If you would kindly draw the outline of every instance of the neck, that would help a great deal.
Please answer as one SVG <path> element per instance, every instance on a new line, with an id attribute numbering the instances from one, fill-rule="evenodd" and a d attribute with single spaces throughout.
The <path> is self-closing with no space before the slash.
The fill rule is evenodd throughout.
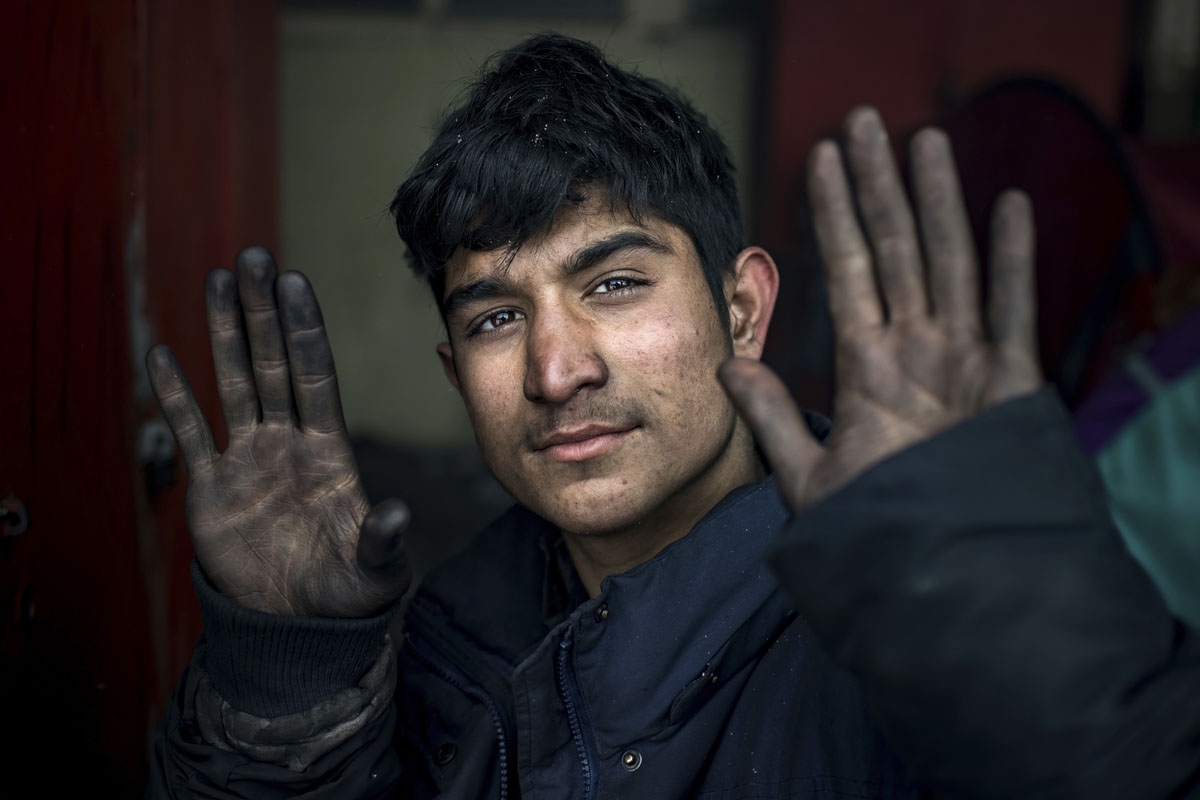
<path id="1" fill-rule="evenodd" d="M 562 530 L 564 541 L 579 576 L 590 597 L 598 597 L 602 581 L 608 576 L 622 573 L 651 559 L 667 546 L 687 535 L 697 523 L 731 491 L 739 486 L 760 481 L 765 475 L 765 469 L 758 457 L 751 437 L 740 421 L 731 445 L 738 455 L 714 472 L 701 475 L 682 487 L 652 512 L 629 527 L 602 533 L 579 534 Z"/>

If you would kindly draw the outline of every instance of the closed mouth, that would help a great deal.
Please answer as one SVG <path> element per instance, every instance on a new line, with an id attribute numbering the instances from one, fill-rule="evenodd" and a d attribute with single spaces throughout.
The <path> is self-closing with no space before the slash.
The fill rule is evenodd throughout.
<path id="1" fill-rule="evenodd" d="M 616 427 L 605 425 L 589 425 L 583 427 L 557 431 L 539 442 L 534 451 L 555 461 L 566 462 L 574 462 L 586 460 L 606 453 L 630 435 L 638 427 Z"/>

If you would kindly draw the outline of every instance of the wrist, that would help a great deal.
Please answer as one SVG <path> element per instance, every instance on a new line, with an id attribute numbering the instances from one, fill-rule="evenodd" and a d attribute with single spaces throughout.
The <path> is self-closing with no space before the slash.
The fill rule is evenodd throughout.
<path id="1" fill-rule="evenodd" d="M 235 709 L 266 718 L 307 710 L 342 690 L 354 687 L 377 659 L 386 641 L 388 626 L 397 607 L 393 605 L 382 613 L 368 618 L 338 619 L 276 615 L 246 608 L 221 595 L 209 581 L 197 562 L 193 562 L 192 575 L 205 625 L 197 657 L 219 694 Z"/>

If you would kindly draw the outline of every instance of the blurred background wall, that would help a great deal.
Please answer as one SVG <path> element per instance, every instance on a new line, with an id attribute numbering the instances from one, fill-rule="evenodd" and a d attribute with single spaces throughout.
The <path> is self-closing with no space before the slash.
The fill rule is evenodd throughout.
<path id="1" fill-rule="evenodd" d="M 327 0 L 14 0 L 0 11 L 0 150 L 6 182 L 0 359 L 8 371 L 0 399 L 0 704 L 8 721 L 1 740 L 10 786 L 53 779 L 65 791 L 136 793 L 144 775 L 147 741 L 200 630 L 187 572 L 191 552 L 182 518 L 185 480 L 144 378 L 140 358 L 155 340 L 171 343 L 222 440 L 203 314 L 202 276 L 251 242 L 272 246 L 284 266 L 308 273 L 322 302 L 339 369 L 348 423 L 372 499 L 397 493 L 414 507 L 410 547 L 420 575 L 508 502 L 478 460 L 464 416 L 432 353 L 441 325 L 427 289 L 409 274 L 385 207 L 444 111 L 488 55 L 532 33 L 552 28 L 596 41 L 619 62 L 680 87 L 727 137 L 737 163 L 750 237 L 773 251 L 785 274 L 767 355 L 803 403 L 827 411 L 831 392 L 829 330 L 803 190 L 805 154 L 859 102 L 879 106 L 899 148 L 921 124 L 944 123 L 954 138 L 978 229 L 998 188 L 1016 183 L 1038 198 L 1046 371 L 1081 401 L 1131 341 L 1165 323 L 1155 289 L 1199 263 L 1200 0 L 842 0 Z"/>

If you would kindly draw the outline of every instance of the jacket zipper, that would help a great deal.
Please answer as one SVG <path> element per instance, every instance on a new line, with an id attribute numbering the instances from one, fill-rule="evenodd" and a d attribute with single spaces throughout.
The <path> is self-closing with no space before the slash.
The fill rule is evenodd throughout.
<path id="1" fill-rule="evenodd" d="M 417 646 L 414 638 L 411 634 L 407 637 L 409 641 L 409 652 L 427 668 L 440 678 L 467 695 L 483 702 L 489 711 L 497 735 L 500 767 L 500 800 L 508 800 L 508 760 L 507 735 L 502 716 L 499 708 L 492 697 L 478 685 L 435 661 L 431 655 L 425 653 Z"/>
<path id="2" fill-rule="evenodd" d="M 574 670 L 570 666 L 569 658 L 571 651 L 571 629 L 568 628 L 566 635 L 560 643 L 557 664 L 557 676 L 573 738 L 577 748 L 583 779 L 584 791 L 583 800 L 591 800 L 594 795 L 594 777 L 583 718 L 583 702 Z"/>

